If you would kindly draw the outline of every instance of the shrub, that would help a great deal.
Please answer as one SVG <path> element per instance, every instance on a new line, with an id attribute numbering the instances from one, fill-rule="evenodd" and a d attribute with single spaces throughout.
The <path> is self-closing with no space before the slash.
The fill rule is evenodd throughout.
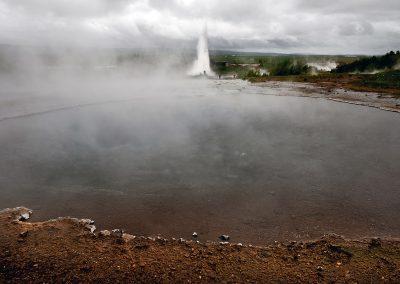
<path id="1" fill-rule="evenodd" d="M 284 59 L 271 68 L 270 73 L 270 75 L 275 76 L 284 76 L 297 75 L 306 74 L 310 71 L 310 67 L 308 65 L 296 60 L 294 60 L 287 58 L 288 59 Z"/>
<path id="2" fill-rule="evenodd" d="M 392 51 L 382 56 L 376 56 L 368 57 L 360 59 L 348 64 L 344 64 L 337 67 L 337 68 L 331 71 L 334 73 L 338 73 L 361 72 L 365 72 L 378 70 L 393 69 L 400 60 L 400 53 L 398 50 L 396 54 L 393 50 Z"/>

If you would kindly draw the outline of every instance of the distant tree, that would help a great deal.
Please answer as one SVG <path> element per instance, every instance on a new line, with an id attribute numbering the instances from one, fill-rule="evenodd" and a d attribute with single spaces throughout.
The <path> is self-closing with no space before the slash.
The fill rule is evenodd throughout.
<path id="1" fill-rule="evenodd" d="M 302 62 L 288 58 L 286 58 L 279 62 L 270 70 L 270 74 L 274 76 L 283 76 L 298 75 L 308 73 L 310 69 L 310 67 L 306 64 Z"/>
<path id="2" fill-rule="evenodd" d="M 334 70 L 331 71 L 337 73 L 361 72 L 379 70 L 391 69 L 397 64 L 400 59 L 400 52 L 395 53 L 394 51 L 390 51 L 390 52 L 382 56 L 376 56 L 368 57 L 360 59 L 348 64 L 344 64 L 339 66 Z"/>
<path id="3" fill-rule="evenodd" d="M 261 76 L 260 72 L 259 72 L 255 70 L 249 70 L 246 75 L 247 78 L 256 77 L 257 77 Z"/>

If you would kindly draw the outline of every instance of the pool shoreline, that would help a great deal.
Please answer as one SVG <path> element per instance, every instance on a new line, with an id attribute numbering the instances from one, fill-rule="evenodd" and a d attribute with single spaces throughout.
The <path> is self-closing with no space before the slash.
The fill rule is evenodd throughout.
<path id="1" fill-rule="evenodd" d="M 119 230 L 97 232 L 91 219 L 59 218 L 43 222 L 29 223 L 29 218 L 32 210 L 22 207 L 0 210 L 0 227 L 2 231 L 0 238 L 0 281 L 9 283 L 26 282 L 50 282 L 55 279 L 61 279 L 65 282 L 98 282 L 133 281 L 138 283 L 155 282 L 186 282 L 203 283 L 233 281 L 237 283 L 286 281 L 292 283 L 337 281 L 342 282 L 357 281 L 361 282 L 398 281 L 400 277 L 398 269 L 400 262 L 400 239 L 365 239 L 347 240 L 340 236 L 331 234 L 312 241 L 277 242 L 264 246 L 253 246 L 249 244 L 222 242 L 198 242 L 195 238 L 191 240 L 158 237 L 140 237 L 126 234 Z"/>
<path id="2" fill-rule="evenodd" d="M 302 94 L 300 95 L 296 95 L 291 92 L 289 93 L 281 92 L 281 94 L 273 94 L 277 96 L 292 96 L 299 97 L 320 98 L 332 101 L 374 108 L 385 111 L 400 113 L 400 99 L 388 95 L 384 95 L 379 93 L 356 91 L 340 88 L 330 89 L 320 85 L 311 83 L 288 82 L 284 81 L 268 81 L 260 83 L 252 83 L 252 85 L 261 87 L 262 88 L 285 89 L 292 89 Z"/>

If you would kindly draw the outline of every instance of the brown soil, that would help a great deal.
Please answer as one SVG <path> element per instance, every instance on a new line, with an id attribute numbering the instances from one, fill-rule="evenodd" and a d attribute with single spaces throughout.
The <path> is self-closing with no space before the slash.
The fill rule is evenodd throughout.
<path id="1" fill-rule="evenodd" d="M 287 76 L 283 77 L 266 77 L 254 78 L 251 82 L 263 87 L 273 88 L 288 87 L 286 88 L 296 89 L 300 92 L 300 96 L 314 97 L 323 98 L 339 102 L 367 106 L 393 112 L 400 112 L 400 95 L 396 95 L 400 93 L 400 89 L 374 89 L 362 87 L 358 88 L 356 82 L 350 81 L 354 79 L 348 79 L 338 80 L 337 77 L 327 77 L 299 76 Z M 282 95 L 290 95 L 283 92 L 282 92 Z"/>
<path id="2" fill-rule="evenodd" d="M 357 74 L 342 74 L 334 76 L 335 75 L 307 76 L 303 75 L 295 76 L 272 76 L 252 78 L 250 80 L 251 82 L 256 83 L 270 81 L 287 81 L 308 83 L 312 83 L 324 88 L 329 91 L 340 88 L 350 90 L 361 92 L 369 92 L 380 93 L 383 95 L 387 95 L 396 97 L 400 97 L 400 89 L 396 88 L 391 88 L 375 87 L 367 86 L 363 84 L 363 79 L 369 75 Z"/>
<path id="3" fill-rule="evenodd" d="M 61 218 L 44 222 L 30 223 L 19 219 L 30 210 L 23 208 L 0 210 L 0 282 L 22 283 L 57 282 L 176 282 L 292 282 L 369 282 L 400 282 L 400 240 L 346 240 L 338 236 L 328 236 L 316 241 L 277 243 L 262 247 L 225 243 L 199 243 L 194 240 L 190 241 L 172 239 L 137 237 L 117 232 L 109 234 L 91 232 L 94 228 L 90 220 L 81 220 L 70 218 Z"/>

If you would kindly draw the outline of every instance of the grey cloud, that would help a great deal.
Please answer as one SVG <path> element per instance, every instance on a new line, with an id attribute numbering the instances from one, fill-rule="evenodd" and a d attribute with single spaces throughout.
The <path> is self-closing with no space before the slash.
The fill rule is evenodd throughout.
<path id="1" fill-rule="evenodd" d="M 79 17 L 98 16 L 118 11 L 124 8 L 130 1 L 128 0 L 82 0 L 28 0 L 30 1 L 22 0 L 2 0 L 2 2 L 12 9 L 18 9 L 24 12 L 45 17 L 50 15 L 55 16 L 71 18 Z"/>
<path id="2" fill-rule="evenodd" d="M 382 53 L 390 49 L 398 49 L 400 45 L 400 0 L 340 0 L 336 1 L 318 0 L 284 0 L 280 1 L 264 0 L 247 1 L 242 0 L 108 0 L 0 0 L 0 43 L 84 45 L 128 47 L 141 46 L 161 47 L 168 46 L 185 47 L 189 46 L 193 47 L 204 22 L 208 23 L 211 47 L 221 49 L 256 49 L 262 51 L 336 53 Z"/>
<path id="3" fill-rule="evenodd" d="M 369 35 L 373 33 L 374 29 L 372 25 L 368 22 L 353 22 L 344 24 L 338 26 L 338 33 L 341 35 L 349 36 L 358 35 Z"/>

